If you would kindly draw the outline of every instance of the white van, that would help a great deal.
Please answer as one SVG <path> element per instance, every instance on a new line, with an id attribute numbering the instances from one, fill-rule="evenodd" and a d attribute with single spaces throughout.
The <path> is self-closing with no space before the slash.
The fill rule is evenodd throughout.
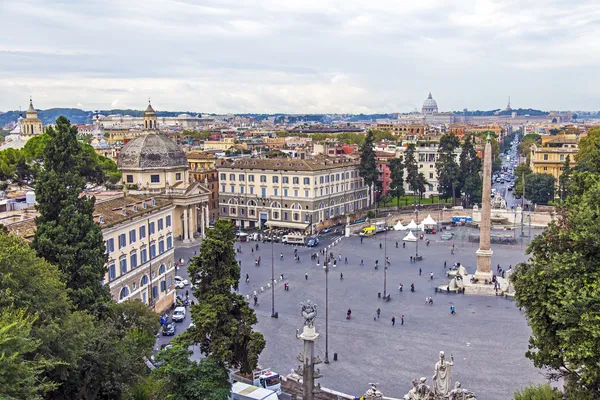
<path id="1" fill-rule="evenodd" d="M 286 244 L 297 245 L 305 245 L 306 237 L 302 235 L 295 235 L 289 234 L 291 235 L 284 235 L 282 239 L 282 243 Z"/>

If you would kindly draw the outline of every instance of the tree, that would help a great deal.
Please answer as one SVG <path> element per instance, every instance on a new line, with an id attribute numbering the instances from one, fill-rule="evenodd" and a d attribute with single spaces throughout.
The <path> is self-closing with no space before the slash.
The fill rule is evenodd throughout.
<path id="1" fill-rule="evenodd" d="M 373 145 L 374 136 L 372 131 L 369 131 L 363 144 L 360 149 L 361 155 L 360 157 L 359 174 L 364 180 L 365 184 L 369 187 L 373 189 L 379 184 L 379 174 L 376 163 L 375 152 Z"/>
<path id="2" fill-rule="evenodd" d="M 600 173 L 600 128 L 593 128 L 588 131 L 588 135 L 580 139 L 578 144 L 579 150 L 575 157 L 577 164 L 576 169 L 579 171 L 586 171 L 594 173 Z"/>
<path id="3" fill-rule="evenodd" d="M 526 134 L 522 139 L 518 146 L 518 148 L 519 154 L 525 157 L 529 155 L 530 151 L 530 147 L 535 143 L 540 143 L 541 141 L 541 136 L 538 134 Z"/>
<path id="4" fill-rule="evenodd" d="M 227 369 L 210 357 L 195 361 L 189 360 L 192 353 L 185 345 L 179 344 L 170 349 L 161 351 L 156 359 L 163 363 L 151 373 L 158 387 L 158 394 L 160 399 L 185 400 L 226 400 L 230 394 L 231 386 Z"/>
<path id="5" fill-rule="evenodd" d="M 570 184 L 570 178 L 572 171 L 570 164 L 570 155 L 567 155 L 565 161 L 563 165 L 562 173 L 559 178 L 559 191 L 561 200 L 565 200 L 569 196 L 570 192 L 569 188 Z"/>
<path id="6" fill-rule="evenodd" d="M 563 400 L 563 394 L 558 390 L 547 384 L 546 385 L 532 386 L 534 385 L 529 386 L 522 390 L 515 393 L 514 400 Z"/>
<path id="7" fill-rule="evenodd" d="M 83 151 L 76 137 L 77 131 L 65 117 L 58 117 L 55 129 L 49 126 L 47 133 L 49 137 L 44 150 L 43 163 L 36 185 L 37 208 L 40 214 L 35 220 L 37 228 L 32 244 L 38 255 L 46 260 L 59 266 L 65 277 L 67 287 L 75 305 L 82 310 L 100 311 L 100 305 L 111 301 L 107 286 L 101 284 L 105 274 L 106 255 L 101 228 L 94 222 L 93 213 L 95 199 L 79 195 L 85 189 L 85 178 L 80 174 L 84 160 Z"/>
<path id="8" fill-rule="evenodd" d="M 423 195 L 426 190 L 426 187 L 429 183 L 426 179 L 424 174 L 422 172 L 418 174 L 417 187 L 417 191 L 420 201 L 423 197 Z"/>
<path id="9" fill-rule="evenodd" d="M 600 308 L 600 271 L 598 264 L 600 249 L 596 244 L 600 233 L 598 200 L 600 196 L 600 176 L 588 173 L 577 175 L 578 190 L 568 197 L 559 209 L 559 219 L 548 226 L 543 233 L 534 238 L 527 251 L 530 256 L 528 261 L 518 265 L 512 277 L 516 291 L 515 300 L 526 315 L 532 331 L 527 357 L 531 359 L 536 367 L 549 370 L 551 380 L 565 379 L 565 390 L 586 393 L 596 400 L 600 395 L 600 365 L 597 360 L 600 349 L 598 315 Z"/>
<path id="10" fill-rule="evenodd" d="M 414 196 L 416 196 L 419 188 L 419 177 L 418 166 L 416 158 L 416 150 L 415 145 L 412 143 L 407 146 L 404 158 L 404 166 L 406 170 L 406 181 L 408 184 L 409 188 L 413 193 Z"/>
<path id="11" fill-rule="evenodd" d="M 440 137 L 439 152 L 439 157 L 435 164 L 436 171 L 438 179 L 438 191 L 446 198 L 452 198 L 452 204 L 456 205 L 456 195 L 460 196 L 461 184 L 461 171 L 456 161 L 455 151 L 460 145 L 458 138 L 452 134 L 447 134 Z"/>
<path id="12" fill-rule="evenodd" d="M 405 194 L 404 185 L 404 166 L 401 159 L 395 158 L 390 161 L 390 172 L 391 178 L 390 191 L 390 195 L 397 198 L 398 210 L 400 206 L 400 198 Z"/>
<path id="13" fill-rule="evenodd" d="M 554 199 L 555 183 L 555 178 L 549 174 L 532 174 L 527 178 L 525 192 L 525 198 L 536 204 L 548 204 L 548 202 Z"/>
<path id="14" fill-rule="evenodd" d="M 195 325 L 184 334 L 184 339 L 200 345 L 201 352 L 213 358 L 217 362 L 231 368 L 239 368 L 242 372 L 250 373 L 256 368 L 259 355 L 265 345 L 264 337 L 259 333 L 252 330 L 252 326 L 257 322 L 256 315 L 242 296 L 236 293 L 240 277 L 240 268 L 237 261 L 234 246 L 236 238 L 234 225 L 230 220 L 219 219 L 213 229 L 209 229 L 200 249 L 200 255 L 192 259 L 188 272 L 195 288 L 194 292 L 197 302 L 191 309 L 191 315 Z"/>
<path id="15" fill-rule="evenodd" d="M 467 136 L 463 144 L 459 160 L 460 175 L 461 175 L 463 181 L 462 186 L 465 196 L 465 205 L 469 206 L 475 202 L 479 202 L 481 200 L 482 192 L 482 178 L 480 174 L 482 167 L 482 162 L 474 148 L 471 136 Z"/>
<path id="16" fill-rule="evenodd" d="M 515 183 L 514 192 L 519 195 L 523 195 L 523 180 L 524 178 L 526 183 L 528 187 L 528 177 L 534 173 L 530 168 L 528 163 L 520 163 L 515 169 L 514 175 L 515 177 Z"/>

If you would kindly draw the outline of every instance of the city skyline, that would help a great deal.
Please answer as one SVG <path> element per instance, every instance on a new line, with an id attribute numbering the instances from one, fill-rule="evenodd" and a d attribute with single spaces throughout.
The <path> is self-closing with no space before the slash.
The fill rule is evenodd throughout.
<path id="1" fill-rule="evenodd" d="M 504 109 L 510 95 L 512 108 L 535 108 L 545 110 L 596 110 L 600 96 L 591 90 L 600 83 L 595 71 L 600 63 L 599 25 L 593 23 L 600 15 L 600 5 L 590 0 L 545 2 L 534 0 L 524 3 L 511 0 L 452 2 L 432 0 L 417 3 L 392 1 L 304 1 L 299 3 L 211 1 L 125 1 L 84 2 L 34 0 L 0 4 L 0 33 L 5 39 L 0 47 L 0 91 L 0 110 L 15 110 L 32 95 L 37 108 L 74 107 L 90 110 L 116 108 L 142 109 L 149 96 L 158 111 L 192 110 L 210 113 L 404 113 L 420 109 L 430 90 L 442 111 Z"/>

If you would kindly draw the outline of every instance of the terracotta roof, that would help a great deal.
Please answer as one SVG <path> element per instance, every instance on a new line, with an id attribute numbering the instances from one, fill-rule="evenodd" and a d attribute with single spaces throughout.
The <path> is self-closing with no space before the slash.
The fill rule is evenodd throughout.
<path id="1" fill-rule="evenodd" d="M 213 160 L 217 158 L 212 154 L 210 153 L 198 152 L 190 152 L 186 154 L 187 160 L 194 159 L 202 160 L 209 159 Z"/>
<path id="2" fill-rule="evenodd" d="M 32 240 L 35 233 L 36 227 L 35 221 L 32 217 L 31 219 L 26 220 L 10 224 L 6 226 L 8 231 L 24 239 L 28 240 Z"/>
<path id="3" fill-rule="evenodd" d="M 360 163 L 352 159 L 339 157 L 319 157 L 316 158 L 300 160 L 296 159 L 278 158 L 261 159 L 255 158 L 250 158 L 234 160 L 223 164 L 221 168 L 259 169 L 302 171 L 314 171 L 341 168 L 349 166 L 356 166 Z"/>
<path id="4" fill-rule="evenodd" d="M 135 195 L 129 195 L 121 197 L 99 202 L 95 204 L 94 215 L 96 222 L 100 222 L 100 217 L 103 217 L 103 222 L 99 225 L 104 229 L 132 219 L 164 209 L 172 205 L 172 201 L 162 198 L 154 198 L 149 196 Z M 147 209 L 142 206 L 145 201 L 147 205 Z M 155 200 L 155 206 L 152 205 L 152 200 Z M 134 204 L 136 209 L 134 210 Z"/>

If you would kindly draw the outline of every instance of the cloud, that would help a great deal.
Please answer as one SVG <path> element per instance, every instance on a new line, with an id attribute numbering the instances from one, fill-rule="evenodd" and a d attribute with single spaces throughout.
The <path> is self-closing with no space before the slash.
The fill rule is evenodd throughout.
<path id="1" fill-rule="evenodd" d="M 588 88 L 600 86 L 600 77 L 596 72 L 600 64 L 600 4 L 595 0 L 318 0 L 289 1 L 271 0 L 87 0 L 27 0 L 0 3 L 0 109 L 16 109 L 32 94 L 37 108 L 81 105 L 88 109 L 118 107 L 144 108 L 149 96 L 158 109 L 216 112 L 404 112 L 419 108 L 430 90 L 442 110 L 502 108 L 510 94 L 513 106 L 549 109 L 594 109 L 600 98 Z"/>

